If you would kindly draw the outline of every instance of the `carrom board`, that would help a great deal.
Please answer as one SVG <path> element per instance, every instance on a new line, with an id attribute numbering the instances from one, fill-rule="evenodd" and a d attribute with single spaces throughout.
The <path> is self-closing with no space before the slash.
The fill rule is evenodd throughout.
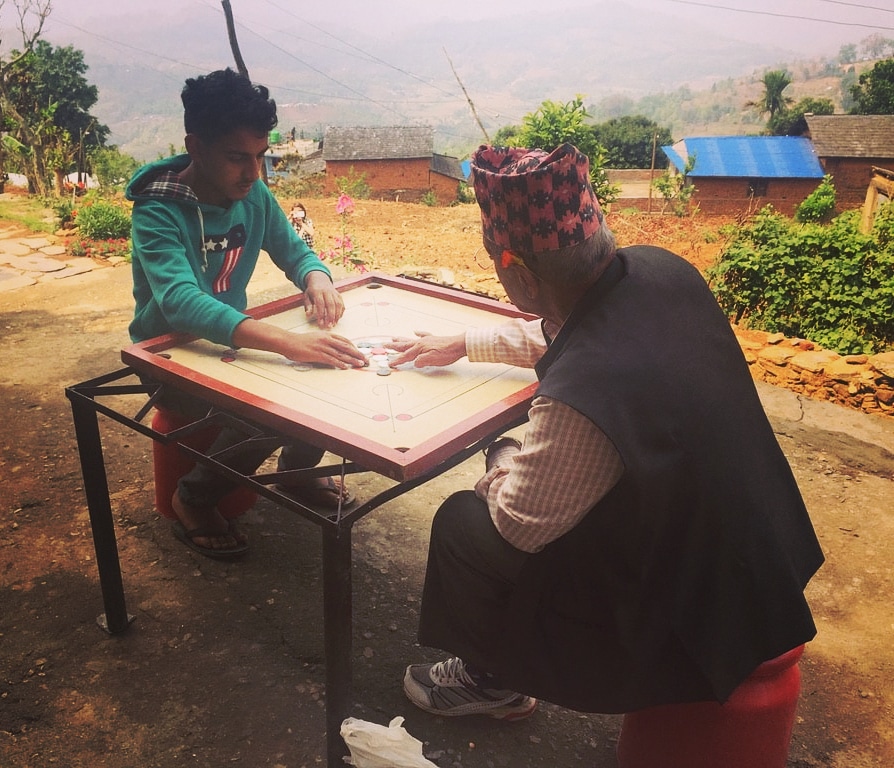
<path id="1" fill-rule="evenodd" d="M 273 353 L 247 349 L 234 350 L 190 337 L 172 334 L 137 344 L 122 351 L 122 359 L 138 372 L 204 398 L 215 405 L 290 437 L 305 440 L 396 480 L 412 479 L 479 439 L 523 417 L 537 385 L 533 371 L 502 364 L 472 363 L 465 358 L 447 367 L 416 368 L 411 365 L 389 369 L 382 344 L 391 338 L 414 337 L 418 330 L 438 335 L 456 335 L 471 326 L 492 326 L 523 315 L 512 306 L 474 295 L 425 283 L 373 273 L 337 283 L 347 309 L 333 332 L 353 340 L 373 361 L 367 368 L 345 370 L 295 363 Z M 301 294 L 250 310 L 253 317 L 295 332 L 316 329 L 305 313 Z"/>

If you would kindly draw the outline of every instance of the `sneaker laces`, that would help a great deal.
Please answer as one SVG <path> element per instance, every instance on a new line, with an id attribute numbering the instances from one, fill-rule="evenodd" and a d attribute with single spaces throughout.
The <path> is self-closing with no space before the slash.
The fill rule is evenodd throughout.
<path id="1" fill-rule="evenodd" d="M 433 682 L 439 686 L 455 686 L 460 685 L 480 689 L 480 683 L 471 676 L 466 669 L 462 659 L 454 657 L 435 664 L 431 667 L 430 674 Z"/>

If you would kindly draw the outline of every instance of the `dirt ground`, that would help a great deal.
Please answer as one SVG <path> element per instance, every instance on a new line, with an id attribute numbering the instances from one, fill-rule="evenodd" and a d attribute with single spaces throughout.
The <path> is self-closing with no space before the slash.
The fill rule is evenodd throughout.
<path id="1" fill-rule="evenodd" d="M 357 201 L 354 213 L 342 218 L 336 212 L 334 199 L 304 200 L 316 231 L 315 247 L 320 253 L 334 249 L 336 238 L 346 230 L 357 247 L 361 257 L 373 267 L 393 274 L 414 267 L 441 267 L 449 269 L 463 287 L 500 297 L 504 295 L 481 245 L 479 209 L 474 205 L 438 208 L 407 204 Z M 711 264 L 722 246 L 725 226 L 733 221 L 729 218 L 689 218 L 650 216 L 633 211 L 609 216 L 609 222 L 620 243 L 650 243 L 671 249 L 702 269 Z"/>
<path id="2" fill-rule="evenodd" d="M 0 762 L 4 768 L 163 768 L 228 766 L 302 768 L 324 764 L 324 683 L 319 529 L 263 500 L 246 517 L 253 551 L 240 563 L 215 562 L 193 554 L 176 541 L 154 510 L 150 441 L 106 419 L 101 424 L 128 607 L 137 620 L 127 632 L 110 638 L 95 623 L 102 606 L 66 387 L 118 368 L 132 306 L 128 268 L 119 266 L 0 294 L 0 401 L 3 417 L 0 457 Z M 820 632 L 802 660 L 803 686 L 788 768 L 862 768 L 894 765 L 894 421 L 857 414 L 829 404 L 805 402 L 762 385 L 775 430 L 796 474 L 828 560 L 807 590 Z M 444 720 L 413 710 L 399 686 L 405 664 L 442 655 L 415 644 L 415 628 L 431 517 L 441 500 L 454 490 L 471 487 L 483 468 L 480 456 L 379 509 L 354 528 L 354 716 L 384 724 L 399 714 L 437 765 L 471 768 L 611 767 L 621 718 L 576 713 L 546 704 L 528 721 L 507 725 L 484 719 Z M 479 250 L 477 210 L 473 205 L 448 209 L 360 201 L 349 227 L 371 266 L 395 274 L 410 265 L 450 269 L 467 288 L 497 292 Z M 621 243 L 653 242 L 673 248 L 702 267 L 717 252 L 717 237 L 707 220 L 612 218 Z M 339 229 L 332 199 L 305 201 L 317 227 L 320 250 Z M 256 305 L 289 292 L 272 269 L 264 268 L 251 294 Z M 359 476 L 351 484 L 362 499 L 387 484 L 381 478 Z"/>

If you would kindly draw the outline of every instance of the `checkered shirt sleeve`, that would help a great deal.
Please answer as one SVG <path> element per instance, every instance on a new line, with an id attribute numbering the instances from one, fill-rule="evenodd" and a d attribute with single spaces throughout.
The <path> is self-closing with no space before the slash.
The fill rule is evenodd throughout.
<path id="1" fill-rule="evenodd" d="M 526 368 L 532 368 L 546 350 L 547 346 L 539 319 L 529 321 L 519 318 L 495 327 L 468 329 L 465 335 L 467 356 L 471 362 L 499 362 Z"/>
<path id="2" fill-rule="evenodd" d="M 574 527 L 586 514 L 619 481 L 624 469 L 620 456 L 612 443 L 594 423 L 570 406 L 550 398 L 539 396 L 532 402 L 522 450 L 514 458 L 509 466 L 492 468 L 476 485 L 476 494 L 486 501 L 496 528 L 509 543 L 523 551 L 536 552 Z M 470 361 L 507 363 L 521 367 L 533 367 L 547 348 L 540 320 L 515 319 L 501 326 L 469 329 L 465 334 L 467 355 Z"/>
<path id="3" fill-rule="evenodd" d="M 601 498 L 606 495 L 622 476 L 624 467 L 620 456 L 612 443 L 598 427 L 577 411 L 561 402 L 541 396 L 533 400 L 522 449 L 508 467 L 494 467 L 476 485 L 476 494 L 486 501 L 496 528 L 509 543 L 521 551 L 536 552 L 574 527 Z"/>

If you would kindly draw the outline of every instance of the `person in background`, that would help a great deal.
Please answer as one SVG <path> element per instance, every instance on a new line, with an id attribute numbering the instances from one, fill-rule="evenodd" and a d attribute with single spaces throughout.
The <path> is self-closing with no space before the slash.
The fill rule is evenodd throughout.
<path id="1" fill-rule="evenodd" d="M 588 159 L 567 143 L 553 151 L 481 147 L 471 159 L 474 188 L 481 212 L 483 243 L 511 302 L 543 320 L 515 320 L 501 327 L 473 329 L 451 337 L 423 336 L 390 344 L 399 354 L 391 364 L 446 365 L 461 358 L 533 366 L 540 380 L 522 442 L 504 436 L 486 450 L 485 472 L 473 489 L 451 494 L 434 516 L 420 612 L 419 642 L 452 654 L 446 661 L 409 665 L 402 681 L 407 697 L 425 711 L 444 716 L 479 714 L 509 720 L 530 716 L 540 698 L 583 712 L 623 713 L 650 706 L 697 701 L 724 701 L 760 664 L 810 640 L 817 632 L 803 590 L 824 559 L 794 478 L 766 416 L 733 331 L 699 272 L 678 256 L 650 245 L 616 248 L 590 184 Z"/>
<path id="2" fill-rule="evenodd" d="M 305 206 L 299 202 L 292 207 L 289 218 L 292 225 L 298 235 L 304 240 L 308 247 L 312 249 L 314 246 L 314 228 L 312 220 L 308 218 Z"/>
<path id="3" fill-rule="evenodd" d="M 344 304 L 325 265 L 292 228 L 279 204 L 259 177 L 259 167 L 268 148 L 268 134 L 277 123 L 276 106 L 266 88 L 227 68 L 187 80 L 181 95 L 184 111 L 186 154 L 158 160 L 138 170 L 127 187 L 127 198 L 134 202 L 132 218 L 134 316 L 128 330 L 134 343 L 172 332 L 184 332 L 227 347 L 242 347 L 272 351 L 294 361 L 324 364 L 339 368 L 363 367 L 367 361 L 353 343 L 332 331 L 343 314 Z M 200 464 L 180 480 L 172 501 L 178 520 L 173 533 L 192 549 L 210 557 L 231 557 L 247 551 L 247 537 L 236 525 L 224 519 L 215 505 L 235 487 L 234 483 Z M 293 333 L 246 315 L 247 287 L 263 248 L 293 284 L 305 292 L 305 309 L 318 328 L 305 333 Z M 352 502 L 351 494 L 336 479 L 314 479 L 283 489 L 304 503 L 335 508 Z M 294 470 L 316 466 L 324 450 L 297 442 L 281 449 L 279 470 Z M 204 416 L 210 406 L 194 397 L 167 387 L 160 405 L 193 416 Z M 254 472 L 273 450 L 262 445 L 241 448 L 227 463 L 245 475 Z M 210 450 L 215 453 L 244 441 L 245 435 L 224 427 Z"/>

